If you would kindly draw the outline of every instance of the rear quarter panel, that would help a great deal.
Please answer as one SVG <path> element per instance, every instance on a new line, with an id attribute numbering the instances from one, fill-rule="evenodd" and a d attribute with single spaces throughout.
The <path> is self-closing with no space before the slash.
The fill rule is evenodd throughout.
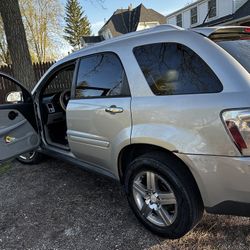
<path id="1" fill-rule="evenodd" d="M 227 94 L 206 94 L 196 95 L 166 96 L 136 97 L 132 99 L 132 117 L 133 123 L 131 143 L 145 143 L 157 145 L 172 151 L 187 154 L 200 154 L 213 155 L 236 156 L 240 156 L 239 152 L 232 142 L 224 127 L 220 117 L 221 111 L 230 107 L 237 107 L 240 105 L 246 106 L 248 103 L 248 94 L 243 93 L 239 94 L 230 95 L 232 102 Z M 237 100 L 241 101 L 237 104 Z M 245 98 L 245 105 L 243 103 Z"/>

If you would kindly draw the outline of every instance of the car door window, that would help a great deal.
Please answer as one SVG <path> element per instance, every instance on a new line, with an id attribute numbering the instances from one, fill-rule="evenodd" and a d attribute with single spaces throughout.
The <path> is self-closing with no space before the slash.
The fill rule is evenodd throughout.
<path id="1" fill-rule="evenodd" d="M 66 66 L 61 68 L 61 67 L 50 77 L 45 86 L 43 91 L 42 92 L 43 95 L 48 95 L 61 92 L 67 90 L 67 89 L 70 90 L 72 85 L 73 78 L 75 67 L 75 63 L 71 64 L 73 65 Z"/>
<path id="2" fill-rule="evenodd" d="M 143 73 L 153 93 L 157 95 L 171 95 L 190 94 L 213 93 L 221 92 L 223 89 L 221 82 L 215 74 L 202 58 L 189 48 L 183 45 L 175 43 L 159 43 L 157 44 L 153 44 L 137 47 L 134 50 L 134 54 Z"/>
<path id="3" fill-rule="evenodd" d="M 79 99 L 80 98 L 94 98 L 121 97 L 125 97 L 130 95 L 127 78 L 123 67 L 120 60 L 116 54 L 112 53 L 101 53 L 86 57 L 81 59 L 78 73 L 76 89 L 76 93 L 75 97 Z"/>

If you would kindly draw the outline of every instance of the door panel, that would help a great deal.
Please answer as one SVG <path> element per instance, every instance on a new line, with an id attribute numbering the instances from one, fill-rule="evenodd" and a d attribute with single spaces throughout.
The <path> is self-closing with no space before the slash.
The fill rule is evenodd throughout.
<path id="1" fill-rule="evenodd" d="M 112 170 L 112 165 L 114 158 L 114 153 L 116 149 L 123 141 L 130 141 L 131 127 L 130 103 L 131 99 L 129 96 L 124 98 L 108 98 L 92 99 L 70 100 L 70 101 L 67 107 L 67 123 L 68 127 L 67 134 L 70 147 L 73 154 L 80 159 L 92 164 Z M 110 113 L 107 109 L 112 106 L 116 106 L 122 108 L 123 112 L 114 113 Z"/>
<path id="2" fill-rule="evenodd" d="M 0 72 L 0 89 L 1 87 L 0 96 L 0 162 L 11 158 L 19 155 L 23 153 L 31 151 L 35 149 L 39 146 L 40 142 L 40 138 L 37 131 L 37 127 L 35 115 L 34 107 L 31 94 L 14 79 L 6 74 Z M 17 93 L 21 96 L 17 99 L 10 99 L 8 100 L 7 96 L 10 96 L 9 93 Z M 15 94 L 12 96 L 15 97 Z"/>
<path id="3" fill-rule="evenodd" d="M 31 125 L 18 110 L 12 109 L 0 110 L 0 161 L 6 160 L 16 155 L 22 154 L 22 153 L 30 151 L 38 146 L 40 142 L 39 137 L 37 133 Z M 12 121 L 9 117 L 9 115 L 14 112 L 18 116 L 14 119 Z"/>

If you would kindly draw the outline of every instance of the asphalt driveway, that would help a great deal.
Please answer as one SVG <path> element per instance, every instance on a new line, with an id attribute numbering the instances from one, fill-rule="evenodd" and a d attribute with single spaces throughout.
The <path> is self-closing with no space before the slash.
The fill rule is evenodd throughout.
<path id="1" fill-rule="evenodd" d="M 250 218 L 205 215 L 203 220 L 191 233 L 179 240 L 169 241 L 158 237 L 145 230 L 138 222 L 129 208 L 123 192 L 119 185 L 113 181 L 85 171 L 61 161 L 50 159 L 41 164 L 31 166 L 23 165 L 14 161 L 0 166 L 0 249 L 106 249 L 205 249 L 250 249 Z"/>

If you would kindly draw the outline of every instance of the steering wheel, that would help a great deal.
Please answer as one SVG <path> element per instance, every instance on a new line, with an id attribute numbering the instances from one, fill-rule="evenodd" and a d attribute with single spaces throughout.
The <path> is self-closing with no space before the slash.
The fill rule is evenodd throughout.
<path id="1" fill-rule="evenodd" d="M 71 94 L 70 90 L 66 89 L 68 90 L 65 90 L 60 94 L 59 101 L 62 108 L 66 113 L 66 108 L 70 99 L 70 94 Z"/>

